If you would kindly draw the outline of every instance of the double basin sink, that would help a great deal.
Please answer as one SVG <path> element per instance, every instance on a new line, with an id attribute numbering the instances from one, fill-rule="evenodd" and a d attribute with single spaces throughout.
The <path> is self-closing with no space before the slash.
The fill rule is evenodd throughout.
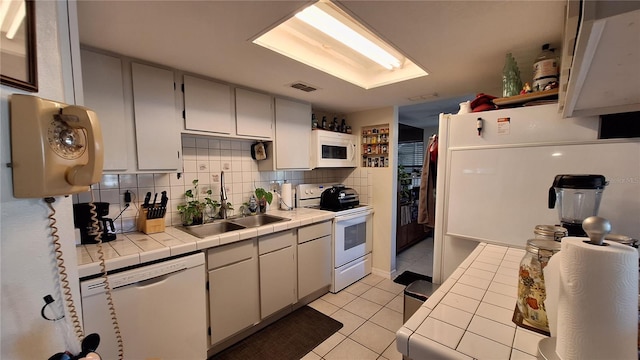
<path id="1" fill-rule="evenodd" d="M 199 238 L 205 238 L 209 236 L 219 235 L 227 232 L 262 226 L 265 225 L 280 222 L 288 221 L 291 219 L 272 215 L 261 214 L 255 215 L 233 218 L 225 220 L 220 220 L 201 225 L 185 226 L 178 226 L 179 229 Z"/>

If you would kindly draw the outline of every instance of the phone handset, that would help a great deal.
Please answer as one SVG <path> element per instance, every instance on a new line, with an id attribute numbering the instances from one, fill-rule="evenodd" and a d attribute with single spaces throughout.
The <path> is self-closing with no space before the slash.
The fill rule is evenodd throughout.
<path id="1" fill-rule="evenodd" d="M 70 185 L 85 186 L 100 182 L 104 160 L 103 156 L 102 135 L 97 116 L 94 111 L 84 107 L 72 105 L 62 108 L 60 116 L 71 128 L 78 128 L 86 130 L 87 142 L 87 149 L 89 161 L 83 165 L 76 165 L 70 168 L 65 175 L 66 180 Z"/>

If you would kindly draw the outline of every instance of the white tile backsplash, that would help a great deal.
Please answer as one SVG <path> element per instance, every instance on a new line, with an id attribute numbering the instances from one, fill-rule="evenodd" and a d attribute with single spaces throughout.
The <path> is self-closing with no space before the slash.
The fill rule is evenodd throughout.
<path id="1" fill-rule="evenodd" d="M 295 186 L 302 183 L 344 184 L 355 189 L 360 195 L 360 203 L 372 203 L 373 176 L 370 168 L 340 169 L 316 169 L 308 171 L 258 171 L 258 162 L 252 159 L 250 153 L 251 140 L 212 139 L 188 135 L 182 135 L 182 146 L 183 168 L 181 173 L 109 174 L 104 174 L 101 183 L 93 186 L 94 200 L 111 203 L 109 216 L 115 218 L 124 208 L 124 193 L 128 190 L 132 195 L 132 203 L 114 223 L 118 233 L 136 231 L 136 216 L 147 192 L 157 193 L 159 203 L 161 191 L 166 191 L 169 199 L 166 221 L 166 226 L 179 225 L 180 217 L 177 211 L 177 206 L 185 202 L 184 194 L 186 190 L 193 188 L 192 181 L 198 179 L 200 193 L 212 189 L 212 199 L 218 200 L 220 191 L 220 172 L 225 170 L 225 179 L 229 200 L 233 204 L 234 213 L 238 213 L 243 203 L 247 202 L 255 187 L 262 187 L 266 189 L 282 184 L 285 180 Z M 87 202 L 92 201 L 90 192 L 73 195 L 73 203 Z"/>

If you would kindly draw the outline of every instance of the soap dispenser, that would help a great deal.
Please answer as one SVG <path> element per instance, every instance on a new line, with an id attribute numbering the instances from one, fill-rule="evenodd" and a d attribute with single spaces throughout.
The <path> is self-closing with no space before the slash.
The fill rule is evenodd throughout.
<path id="1" fill-rule="evenodd" d="M 258 205 L 257 200 L 254 194 L 252 194 L 249 201 L 249 210 L 252 215 L 255 215 L 257 212 Z"/>

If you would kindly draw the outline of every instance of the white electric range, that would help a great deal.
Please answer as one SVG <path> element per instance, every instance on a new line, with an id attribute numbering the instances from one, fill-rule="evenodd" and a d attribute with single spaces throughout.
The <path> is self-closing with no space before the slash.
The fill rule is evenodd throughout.
<path id="1" fill-rule="evenodd" d="M 372 226 L 373 207 L 365 204 L 361 204 L 345 209 L 324 209 L 322 210 L 334 211 L 336 215 L 333 221 L 332 244 L 332 282 L 330 292 L 336 293 L 367 275 L 371 272 L 373 232 Z M 320 209 L 321 193 L 334 185 L 314 184 L 301 184 L 296 187 L 296 207 L 316 208 Z"/>

